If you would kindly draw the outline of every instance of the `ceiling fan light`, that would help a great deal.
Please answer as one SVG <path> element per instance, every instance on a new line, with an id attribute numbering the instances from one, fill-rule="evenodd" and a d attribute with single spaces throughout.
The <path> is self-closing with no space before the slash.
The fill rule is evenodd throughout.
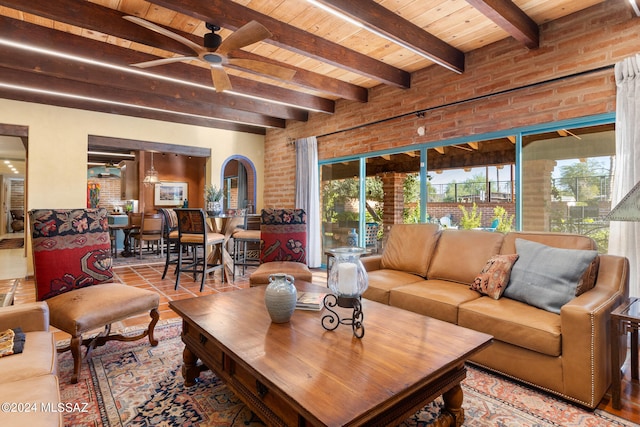
<path id="1" fill-rule="evenodd" d="M 208 33 L 204 35 L 204 46 L 209 49 L 217 49 L 220 45 L 222 42 L 222 37 L 218 34 L 211 32 L 213 33 Z"/>

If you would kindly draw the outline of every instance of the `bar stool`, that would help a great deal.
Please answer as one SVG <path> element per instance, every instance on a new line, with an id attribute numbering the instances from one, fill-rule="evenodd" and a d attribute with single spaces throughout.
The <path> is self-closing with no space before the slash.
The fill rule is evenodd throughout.
<path id="1" fill-rule="evenodd" d="M 206 215 L 203 209 L 184 208 L 175 209 L 178 220 L 178 230 L 179 234 L 178 243 L 178 258 L 176 270 L 176 278 L 175 291 L 179 286 L 181 273 L 193 273 L 194 281 L 197 279 L 197 275 L 202 274 L 201 279 L 200 292 L 204 287 L 204 283 L 206 275 L 218 269 L 222 271 L 222 280 L 224 283 L 224 264 L 222 259 L 223 247 L 225 239 L 224 235 L 210 231 L 206 219 Z M 192 248 L 193 253 L 193 257 L 187 264 L 183 265 L 183 247 Z M 202 258 L 198 254 L 198 249 L 202 249 Z"/>
<path id="2" fill-rule="evenodd" d="M 256 266 L 260 265 L 260 244 L 261 240 L 260 233 L 260 215 L 252 215 L 245 217 L 244 227 L 236 229 L 232 235 L 234 247 L 233 255 L 234 263 L 234 269 L 233 274 L 235 279 L 236 267 L 242 267 L 242 275 L 245 274 L 247 266 Z"/>
<path id="3" fill-rule="evenodd" d="M 164 226 L 163 237 L 166 247 L 165 246 L 166 255 L 165 264 L 162 279 L 164 279 L 168 270 L 169 265 L 178 263 L 178 245 L 179 241 L 178 220 L 176 213 L 173 209 L 161 208 L 157 210 L 164 216 Z M 171 258 L 172 254 L 175 254 L 175 258 Z"/>

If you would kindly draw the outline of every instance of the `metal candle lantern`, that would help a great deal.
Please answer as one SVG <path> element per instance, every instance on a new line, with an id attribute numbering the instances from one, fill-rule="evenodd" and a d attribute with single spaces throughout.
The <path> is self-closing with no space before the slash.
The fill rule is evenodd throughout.
<path id="1" fill-rule="evenodd" d="M 368 277 L 360 258 L 366 249 L 358 247 L 344 247 L 329 250 L 335 258 L 328 277 L 328 286 L 332 292 L 324 298 L 324 305 L 328 312 L 322 319 L 322 326 L 328 330 L 334 330 L 341 324 L 352 325 L 354 335 L 358 338 L 362 338 L 364 334 L 363 316 L 361 301 L 361 296 L 368 286 Z M 351 318 L 345 318 L 341 319 L 335 307 L 349 308 L 354 310 Z"/>

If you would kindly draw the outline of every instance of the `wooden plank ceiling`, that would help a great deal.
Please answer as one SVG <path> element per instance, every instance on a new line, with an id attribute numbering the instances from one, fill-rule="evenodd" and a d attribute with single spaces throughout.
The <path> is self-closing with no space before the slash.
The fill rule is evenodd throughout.
<path id="1" fill-rule="evenodd" d="M 0 97 L 98 111 L 263 134 L 267 128 L 283 128 L 287 120 L 306 121 L 310 110 L 331 114 L 338 98 L 367 103 L 368 89 L 381 84 L 401 88 L 410 88 L 411 73 L 429 66 L 443 66 L 453 73 L 465 73 L 465 53 L 505 38 L 513 37 L 529 49 L 536 49 L 539 43 L 538 26 L 605 0 L 316 0 L 90 0 L 0 0 Z M 196 52 L 183 43 L 124 18 L 134 15 L 203 46 L 208 22 L 221 28 L 218 32 L 223 41 L 252 20 L 259 22 L 272 33 L 267 38 L 240 48 L 230 49 L 223 57 L 223 73 L 228 75 L 231 89 L 219 92 L 213 86 L 211 66 L 202 60 L 175 62 L 147 68 L 134 67 L 129 64 L 179 56 L 197 56 Z M 274 64 L 292 71 L 293 77 L 281 78 L 266 75 Z M 349 21 L 328 12 L 326 8 L 342 13 Z M 252 72 L 242 60 L 260 61 L 249 63 Z"/>

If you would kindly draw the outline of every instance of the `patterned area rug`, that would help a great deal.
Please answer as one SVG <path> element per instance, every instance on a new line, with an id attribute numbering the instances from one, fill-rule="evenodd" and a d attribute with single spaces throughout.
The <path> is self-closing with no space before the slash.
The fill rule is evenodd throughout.
<path id="1" fill-rule="evenodd" d="M 192 387 L 186 388 L 180 371 L 183 345 L 180 339 L 181 324 L 172 323 L 156 328 L 160 344 L 154 348 L 145 340 L 130 343 L 110 342 L 94 351 L 92 359 L 83 365 L 80 381 L 76 385 L 69 384 L 73 363 L 69 351 L 59 356 L 59 371 L 62 400 L 76 407 L 84 407 L 84 403 L 88 404 L 85 412 L 78 411 L 64 414 L 64 426 L 199 426 L 259 426 L 263 425 L 227 387 L 210 372 L 203 372 L 199 383 Z M 589 412 L 565 402 L 473 367 L 468 367 L 468 375 L 463 384 L 464 396 L 465 426 L 638 426 L 602 411 Z M 442 405 L 441 398 L 432 403 L 401 424 L 402 427 L 426 427 L 438 416 Z"/>
<path id="2" fill-rule="evenodd" d="M 24 238 L 6 238 L 1 240 L 0 241 L 0 250 L 3 249 L 15 249 L 24 247 Z"/>

